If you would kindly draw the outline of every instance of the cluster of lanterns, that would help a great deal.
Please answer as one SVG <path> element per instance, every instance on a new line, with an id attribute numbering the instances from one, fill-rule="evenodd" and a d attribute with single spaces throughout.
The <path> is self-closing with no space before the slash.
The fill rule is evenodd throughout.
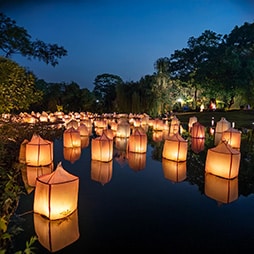
<path id="1" fill-rule="evenodd" d="M 137 170 L 145 169 L 148 138 L 146 132 L 149 126 L 153 128 L 153 141 L 161 141 L 162 136 L 164 140 L 162 155 L 162 167 L 165 178 L 175 182 L 183 181 L 186 177 L 186 166 L 188 147 L 188 141 L 181 136 L 182 126 L 175 115 L 170 120 L 150 119 L 147 115 L 140 117 L 133 118 L 123 115 L 117 121 L 113 120 L 98 119 L 93 121 L 89 118 L 78 119 L 72 118 L 65 122 L 65 130 L 63 134 L 63 157 L 73 163 L 80 158 L 82 148 L 88 147 L 93 127 L 98 137 L 91 138 L 91 179 L 105 184 L 109 182 L 112 177 L 112 170 L 114 154 L 114 146 L 118 151 L 117 160 L 121 161 L 127 158 L 130 168 Z M 24 140 L 20 148 L 20 162 L 25 164 L 26 168 L 28 185 L 34 187 L 34 217 L 35 229 L 41 243 L 50 250 L 56 251 L 75 241 L 79 238 L 77 210 L 79 183 L 79 178 L 67 172 L 60 162 L 54 171 L 53 156 L 53 143 L 34 134 L 30 140 Z M 215 135 L 213 148 L 208 149 L 205 166 L 205 194 L 223 203 L 231 202 L 237 198 L 238 192 L 238 183 L 237 179 L 241 156 L 240 152 L 241 132 L 233 128 L 226 119 L 222 118 L 216 125 L 214 132 L 209 132 Z M 191 139 L 191 148 L 196 153 L 204 150 L 206 130 L 204 126 L 198 122 L 196 116 L 189 119 L 188 129 Z M 71 236 L 64 240 L 62 232 L 70 232 Z M 70 216 L 69 220 L 64 223 L 55 222 Z M 47 231 L 41 228 L 47 226 Z M 45 232 L 51 232 L 49 237 Z M 159 138 L 158 133 L 163 133 Z"/>

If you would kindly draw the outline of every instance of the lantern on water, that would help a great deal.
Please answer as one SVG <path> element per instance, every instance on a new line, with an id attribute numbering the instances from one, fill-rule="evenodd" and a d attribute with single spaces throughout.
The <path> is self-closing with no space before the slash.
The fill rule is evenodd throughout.
<path id="1" fill-rule="evenodd" d="M 26 143 L 25 153 L 26 163 L 27 165 L 34 166 L 39 166 L 48 165 L 52 163 L 53 161 L 53 142 L 44 139 L 39 136 L 41 135 L 34 134 L 33 135 L 30 141 Z"/>
<path id="2" fill-rule="evenodd" d="M 27 180 L 28 185 L 32 187 L 35 187 L 36 183 L 36 180 L 39 176 L 52 173 L 54 165 L 53 162 L 49 165 L 43 166 L 26 166 Z"/>
<path id="3" fill-rule="evenodd" d="M 152 124 L 154 125 L 152 126 L 154 131 L 162 131 L 164 129 L 164 125 L 163 120 L 157 118 L 155 119 L 154 119 Z"/>
<path id="4" fill-rule="evenodd" d="M 81 139 L 80 132 L 76 129 L 72 127 L 71 127 L 67 129 L 66 129 L 63 134 L 63 146 L 66 147 L 80 147 L 81 145 Z"/>
<path id="5" fill-rule="evenodd" d="M 186 161 L 183 161 L 179 162 L 170 160 L 163 158 L 162 159 L 162 166 L 165 179 L 167 179 L 173 182 L 180 182 L 185 180 L 187 176 L 186 173 Z"/>
<path id="6" fill-rule="evenodd" d="M 81 153 L 81 148 L 80 146 L 78 147 L 63 147 L 63 151 L 64 159 L 69 161 L 73 164 L 76 161 L 80 159 Z"/>
<path id="7" fill-rule="evenodd" d="M 220 203 L 224 203 L 225 204 L 230 203 L 238 199 L 238 179 L 237 177 L 233 179 L 228 179 L 216 176 L 209 173 L 205 173 L 205 195 L 215 200 Z"/>
<path id="8" fill-rule="evenodd" d="M 90 142 L 89 136 L 81 136 L 81 147 L 82 149 L 88 147 L 89 146 L 89 142 Z"/>
<path id="9" fill-rule="evenodd" d="M 128 151 L 127 156 L 129 167 L 135 171 L 139 171 L 144 169 L 146 165 L 146 153 L 139 153 L 133 152 L 129 152 Z"/>
<path id="10" fill-rule="evenodd" d="M 191 133 L 191 129 L 193 124 L 197 122 L 197 117 L 195 116 L 193 116 L 189 118 L 188 127 L 190 133 Z"/>
<path id="11" fill-rule="evenodd" d="M 56 252 L 70 245 L 79 239 L 80 235 L 79 233 L 78 220 L 78 213 L 77 209 L 71 214 L 64 219 L 52 220 L 43 217 L 39 214 L 34 213 L 34 227 L 36 235 L 40 244 L 51 252 Z"/>
<path id="12" fill-rule="evenodd" d="M 78 129 L 79 124 L 77 120 L 73 119 L 72 119 L 68 121 L 67 120 L 66 127 L 67 129 L 71 128 L 71 127 L 75 129 Z"/>
<path id="13" fill-rule="evenodd" d="M 221 120 L 216 123 L 215 132 L 215 138 L 214 142 L 215 146 L 218 145 L 221 140 L 222 134 L 225 131 L 231 127 L 230 121 L 229 123 L 223 116 L 221 119 Z"/>
<path id="14" fill-rule="evenodd" d="M 164 132 L 162 131 L 153 131 L 152 134 L 152 140 L 155 142 L 161 142 L 162 141 L 164 136 Z"/>
<path id="15" fill-rule="evenodd" d="M 19 153 L 19 162 L 25 164 L 26 162 L 26 144 L 30 141 L 26 139 L 21 143 Z"/>
<path id="16" fill-rule="evenodd" d="M 135 128 L 132 134 L 130 135 L 128 143 L 128 148 L 130 152 L 143 153 L 145 153 L 147 150 L 147 135 L 143 130 L 139 128 Z"/>
<path id="17" fill-rule="evenodd" d="M 89 136 L 90 134 L 88 129 L 86 125 L 81 123 L 80 124 L 77 129 L 80 133 L 81 138 L 82 137 L 85 136 Z"/>
<path id="18" fill-rule="evenodd" d="M 124 138 L 128 138 L 130 135 L 130 124 L 128 122 L 124 121 L 122 122 L 120 122 L 117 126 L 116 136 L 119 137 Z"/>
<path id="19" fill-rule="evenodd" d="M 221 142 L 220 144 L 213 148 L 208 149 L 206 158 L 205 167 L 205 172 L 209 173 L 225 178 L 231 179 L 237 177 L 239 172 L 240 161 L 241 155 L 239 150 L 233 149 L 230 145 L 225 142 Z"/>
<path id="20" fill-rule="evenodd" d="M 232 148 L 240 150 L 238 149 L 240 149 L 241 141 L 241 132 L 239 130 L 232 128 L 230 128 L 228 129 L 222 133 L 221 141 L 222 139 L 222 141 L 226 141 L 229 145 L 231 145 Z"/>
<path id="21" fill-rule="evenodd" d="M 188 142 L 178 133 L 177 133 L 168 137 L 165 141 L 163 146 L 162 157 L 170 160 L 177 161 L 186 161 L 187 157 Z"/>
<path id="22" fill-rule="evenodd" d="M 50 174 L 39 176 L 36 181 L 36 185 L 34 197 L 34 203 L 33 208 L 34 212 L 43 215 L 51 220 L 60 219 L 65 217 L 69 215 L 77 209 L 78 197 L 79 181 L 79 177 L 73 175 L 67 172 L 62 166 L 61 162 L 60 162 L 54 172 Z"/>
<path id="23" fill-rule="evenodd" d="M 194 153 L 198 153 L 204 150 L 205 146 L 205 138 L 191 138 L 191 148 Z"/>
<path id="24" fill-rule="evenodd" d="M 103 132 L 101 136 L 96 138 L 92 139 L 91 144 L 91 159 L 94 160 L 102 161 L 107 162 L 112 160 L 113 158 L 113 140 L 108 138 L 104 132 Z"/>
<path id="25" fill-rule="evenodd" d="M 191 137 L 194 138 L 200 138 L 204 139 L 205 137 L 205 127 L 201 124 L 199 122 L 195 122 L 192 126 L 191 131 Z"/>
<path id="26" fill-rule="evenodd" d="M 114 160 L 112 160 L 108 162 L 104 162 L 95 160 L 91 160 L 91 179 L 95 181 L 99 182 L 103 185 L 104 185 L 110 181 L 112 177 L 113 161 Z"/>
<path id="27" fill-rule="evenodd" d="M 179 119 L 175 116 L 173 116 L 171 120 L 169 131 L 169 135 L 173 135 L 177 133 L 179 133 L 180 129 L 180 123 Z"/>

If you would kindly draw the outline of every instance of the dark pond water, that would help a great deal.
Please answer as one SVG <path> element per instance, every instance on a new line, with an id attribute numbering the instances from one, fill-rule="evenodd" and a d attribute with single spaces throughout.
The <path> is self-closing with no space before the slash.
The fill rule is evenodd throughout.
<path id="1" fill-rule="evenodd" d="M 79 159 L 73 162 L 64 159 L 62 139 L 54 141 L 54 164 L 61 162 L 64 169 L 73 174 L 79 176 L 80 181 L 79 186 L 78 209 L 72 216 L 59 224 L 66 223 L 65 229 L 59 230 L 57 223 L 51 225 L 49 220 L 46 224 L 48 227 L 37 229 L 50 244 L 40 243 L 40 236 L 36 246 L 36 253 L 47 253 L 54 252 L 54 243 L 58 242 L 58 253 L 91 253 L 97 250 L 108 254 L 112 251 L 124 252 L 131 251 L 152 251 L 172 253 L 178 253 L 198 251 L 218 251 L 239 253 L 245 251 L 254 251 L 254 194 L 243 195 L 239 194 L 239 186 L 243 184 L 238 179 L 217 181 L 206 177 L 202 166 L 197 165 L 193 170 L 187 161 L 186 170 L 186 177 L 177 175 L 173 172 L 168 172 L 163 161 L 154 159 L 154 148 L 150 143 L 142 164 L 136 165 L 126 159 L 118 153 L 111 163 L 111 177 L 100 180 L 98 172 L 93 171 L 91 165 L 91 155 L 90 144 L 83 148 Z M 34 190 L 22 196 L 17 212 L 17 222 L 25 231 L 15 239 L 15 248 L 19 250 L 24 249 L 25 241 L 35 234 L 35 225 L 38 219 L 33 213 L 33 200 Z M 199 174 L 193 174 L 194 170 L 199 170 Z"/>

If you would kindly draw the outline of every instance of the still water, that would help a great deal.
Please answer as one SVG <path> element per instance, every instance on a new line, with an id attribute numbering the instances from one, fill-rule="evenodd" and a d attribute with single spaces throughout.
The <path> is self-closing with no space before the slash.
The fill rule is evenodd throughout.
<path id="1" fill-rule="evenodd" d="M 114 158 L 107 168 L 107 173 L 104 178 L 100 172 L 93 169 L 91 162 L 91 147 L 90 143 L 82 149 L 80 156 L 77 160 L 71 162 L 64 159 L 62 138 L 54 141 L 54 161 L 55 167 L 60 161 L 64 169 L 70 173 L 79 177 L 78 209 L 72 216 L 59 224 L 63 223 L 67 225 L 64 230 L 59 230 L 57 223 L 51 225 L 49 220 L 45 228 L 35 228 L 39 219 L 33 214 L 33 191 L 22 196 L 17 212 L 17 221 L 24 230 L 15 240 L 17 250 L 24 249 L 25 241 L 37 233 L 42 234 L 35 245 L 37 249 L 34 253 L 91 253 L 95 251 L 102 251 L 107 254 L 113 251 L 123 252 L 128 251 L 152 251 L 172 253 L 181 253 L 185 251 L 220 251 L 237 253 L 254 250 L 254 194 L 243 195 L 239 194 L 238 189 L 241 183 L 237 179 L 220 182 L 205 176 L 204 169 L 199 166 L 201 187 L 191 181 L 190 168 L 187 161 L 186 177 L 175 176 L 175 173 L 168 172 L 163 161 L 154 159 L 153 152 L 154 148 L 150 143 L 141 164 L 135 164 L 122 153 L 116 150 Z M 58 242 L 58 251 L 54 250 L 53 242 Z M 222 187 L 224 193 L 221 193 L 221 183 Z"/>

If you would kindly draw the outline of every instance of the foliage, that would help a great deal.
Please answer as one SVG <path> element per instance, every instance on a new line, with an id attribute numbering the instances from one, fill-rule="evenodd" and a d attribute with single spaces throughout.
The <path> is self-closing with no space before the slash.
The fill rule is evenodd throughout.
<path id="1" fill-rule="evenodd" d="M 40 40 L 31 41 L 31 37 L 25 28 L 16 25 L 16 21 L 13 20 L 2 13 L 0 13 L 0 31 L 1 35 L 0 42 L 0 49 L 5 53 L 5 57 L 9 58 L 14 54 L 18 53 L 25 57 L 29 59 L 34 58 L 42 61 L 49 65 L 49 62 L 52 66 L 56 66 L 58 63 L 58 58 L 60 58 L 67 55 L 67 51 L 61 46 L 60 48 L 57 44 L 48 44 Z"/>
<path id="2" fill-rule="evenodd" d="M 0 57 L 0 113 L 5 113 L 14 112 L 20 110 L 27 110 L 31 104 L 40 101 L 42 94 L 42 92 L 35 89 L 34 84 L 34 78 L 33 74 L 28 72 L 23 68 L 14 62 L 6 58 Z"/>

